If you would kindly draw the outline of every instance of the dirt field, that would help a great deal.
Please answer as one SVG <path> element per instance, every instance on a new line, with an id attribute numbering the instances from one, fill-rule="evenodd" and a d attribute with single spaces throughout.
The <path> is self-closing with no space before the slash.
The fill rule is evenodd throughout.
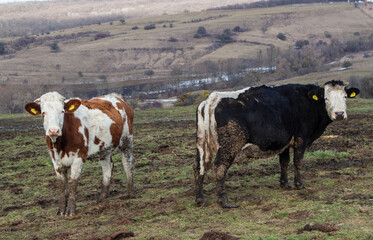
<path id="1" fill-rule="evenodd" d="M 231 200 L 241 207 L 237 209 L 221 209 L 216 202 L 214 184 L 210 173 L 206 185 L 206 198 L 211 204 L 204 208 L 195 207 L 192 189 L 192 166 L 195 156 L 195 132 L 194 107 L 140 111 L 135 112 L 135 155 L 136 159 L 135 182 L 137 195 L 135 199 L 125 198 L 126 180 L 117 154 L 114 158 L 116 164 L 113 175 L 110 197 L 102 203 L 97 203 L 101 178 L 101 168 L 98 162 L 86 162 L 78 189 L 78 214 L 71 219 L 55 215 L 57 204 L 57 189 L 54 171 L 46 149 L 40 118 L 34 118 L 24 115 L 0 115 L 0 193 L 1 197 L 0 224 L 0 239 L 120 239 L 131 236 L 135 239 L 202 239 L 251 239 L 373 239 L 373 116 L 372 101 L 358 100 L 349 103 L 349 120 L 331 124 L 322 137 L 315 142 L 305 155 L 303 170 L 304 182 L 309 188 L 305 190 L 284 190 L 279 187 L 279 176 L 280 170 L 277 158 L 241 162 L 230 169 L 227 184 L 227 191 Z M 289 176 L 293 176 L 292 167 Z"/>

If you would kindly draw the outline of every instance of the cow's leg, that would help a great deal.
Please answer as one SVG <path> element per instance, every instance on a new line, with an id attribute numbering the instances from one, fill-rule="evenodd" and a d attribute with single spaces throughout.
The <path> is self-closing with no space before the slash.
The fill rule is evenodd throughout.
<path id="1" fill-rule="evenodd" d="M 74 216 L 76 212 L 76 207 L 77 189 L 78 181 L 81 174 L 82 170 L 84 164 L 82 159 L 81 158 L 77 158 L 73 160 L 71 167 L 71 169 L 70 178 L 68 182 L 68 194 L 69 194 L 67 207 L 65 216 Z"/>
<path id="2" fill-rule="evenodd" d="M 305 148 L 297 148 L 295 149 L 294 150 L 294 169 L 295 173 L 294 178 L 294 184 L 297 189 L 302 189 L 306 188 L 302 182 L 301 180 L 301 176 L 300 171 L 302 163 L 303 157 L 305 150 Z"/>
<path id="3" fill-rule="evenodd" d="M 287 148 L 280 154 L 279 155 L 279 159 L 281 168 L 280 185 L 281 187 L 286 188 L 291 188 L 291 186 L 288 181 L 288 175 L 287 170 L 288 172 L 288 167 L 290 159 L 289 152 L 289 148 Z"/>
<path id="4" fill-rule="evenodd" d="M 68 195 L 67 186 L 68 186 L 67 169 L 68 168 L 58 168 L 56 169 L 55 170 L 57 175 L 57 179 L 59 191 L 59 203 L 58 208 L 56 214 L 59 215 L 64 215 L 66 211 Z"/>
<path id="5" fill-rule="evenodd" d="M 224 151 L 224 149 L 220 148 L 217 153 L 216 160 L 214 164 L 214 172 L 217 186 L 217 190 L 218 202 L 223 208 L 236 208 L 237 206 L 229 202 L 225 189 L 225 182 L 226 174 L 234 159 L 229 151 L 230 150 Z M 231 157 L 228 159 L 224 157 L 229 156 Z"/>
<path id="6" fill-rule="evenodd" d="M 193 165 L 194 174 L 195 182 L 195 199 L 197 206 L 206 206 L 207 204 L 206 200 L 204 199 L 203 192 L 203 183 L 205 174 L 205 170 L 201 172 L 201 154 L 203 154 L 199 148 L 197 146 L 197 151 L 196 160 L 194 164 Z"/>
<path id="7" fill-rule="evenodd" d="M 105 198 L 109 195 L 110 182 L 112 174 L 113 164 L 112 158 L 110 153 L 103 158 L 100 159 L 100 163 L 102 168 L 103 175 L 103 179 L 101 187 L 101 193 L 99 199 L 99 201 L 103 200 Z"/>
<path id="8" fill-rule="evenodd" d="M 127 180 L 127 192 L 129 197 L 135 197 L 135 192 L 133 178 L 134 165 L 133 164 L 134 160 L 133 155 L 133 150 L 134 146 L 133 141 L 133 137 L 131 134 L 123 143 L 123 145 L 121 149 L 121 158 L 124 170 L 126 174 Z"/>

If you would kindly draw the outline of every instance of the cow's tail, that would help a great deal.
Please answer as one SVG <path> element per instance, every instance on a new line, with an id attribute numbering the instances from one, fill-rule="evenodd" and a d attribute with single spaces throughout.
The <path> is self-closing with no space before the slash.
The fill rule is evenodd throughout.
<path id="1" fill-rule="evenodd" d="M 196 139 L 197 155 L 196 164 L 199 165 L 199 174 L 204 176 L 205 172 L 205 158 L 208 150 L 206 149 L 208 138 L 207 133 L 208 135 L 208 126 L 205 125 L 205 118 L 209 116 L 207 115 L 206 117 L 205 113 L 206 101 L 202 101 L 197 108 L 196 115 Z"/>

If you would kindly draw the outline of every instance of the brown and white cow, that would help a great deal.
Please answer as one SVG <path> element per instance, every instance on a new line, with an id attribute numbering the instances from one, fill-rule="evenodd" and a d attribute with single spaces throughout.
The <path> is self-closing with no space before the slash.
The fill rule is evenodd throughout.
<path id="1" fill-rule="evenodd" d="M 134 196 L 133 179 L 133 120 L 134 114 L 131 107 L 121 95 L 113 93 L 108 95 L 87 100 L 83 100 L 76 98 L 66 100 L 63 96 L 56 92 L 50 92 L 43 95 L 35 101 L 25 105 L 25 110 L 33 116 L 42 115 L 47 144 L 49 151 L 57 177 L 60 189 L 58 214 L 69 216 L 75 215 L 76 209 L 76 193 L 78 181 L 81 174 L 84 163 L 87 159 L 95 158 L 100 160 L 103 173 L 103 179 L 100 200 L 108 196 L 109 191 L 110 181 L 112 173 L 113 163 L 111 156 L 112 152 L 118 148 L 121 153 L 122 163 L 127 176 L 128 196 Z M 69 179 L 67 176 L 67 171 L 70 167 L 71 170 Z"/>

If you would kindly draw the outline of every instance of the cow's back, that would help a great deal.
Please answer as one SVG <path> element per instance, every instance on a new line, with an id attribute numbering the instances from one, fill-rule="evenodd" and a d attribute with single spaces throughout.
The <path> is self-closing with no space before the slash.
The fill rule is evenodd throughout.
<path id="1" fill-rule="evenodd" d="M 82 123 L 84 129 L 87 129 L 85 135 L 84 143 L 88 148 L 88 157 L 103 152 L 111 151 L 121 146 L 125 137 L 133 134 L 133 110 L 125 101 L 123 97 L 117 94 L 111 94 L 95 98 L 88 100 L 82 100 L 82 105 L 75 113 L 75 117 L 79 118 Z"/>

